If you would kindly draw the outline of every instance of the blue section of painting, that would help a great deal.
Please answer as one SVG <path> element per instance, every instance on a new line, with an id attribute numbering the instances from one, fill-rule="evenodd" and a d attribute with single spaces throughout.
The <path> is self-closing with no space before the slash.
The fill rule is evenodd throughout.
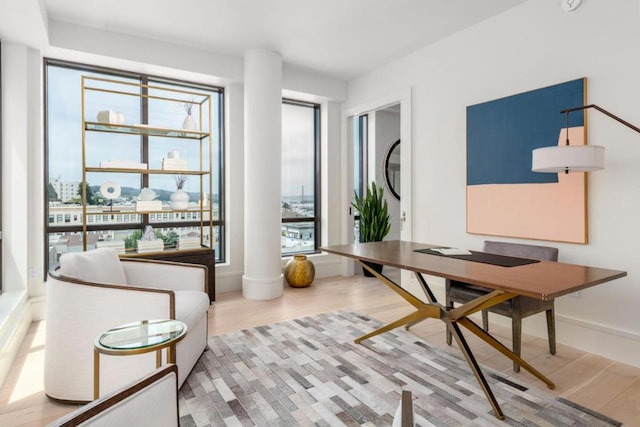
<path id="1" fill-rule="evenodd" d="M 566 116 L 559 111 L 584 105 L 584 78 L 467 107 L 467 185 L 499 184 L 542 183 L 558 182 L 557 174 L 531 172 L 532 149 L 557 144 L 559 132 L 566 127 Z M 584 111 L 569 113 L 569 127 L 584 126 Z"/>

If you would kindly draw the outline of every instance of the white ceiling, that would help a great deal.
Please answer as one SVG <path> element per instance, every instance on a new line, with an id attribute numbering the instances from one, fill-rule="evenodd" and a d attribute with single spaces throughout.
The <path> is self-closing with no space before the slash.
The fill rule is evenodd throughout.
<path id="1" fill-rule="evenodd" d="M 202 49 L 240 58 L 247 49 L 264 48 L 280 52 L 287 64 L 313 70 L 326 76 L 346 80 L 365 73 L 436 41 L 502 12 L 526 0 L 184 0 L 42 0 L 47 10 L 42 14 L 52 20 L 83 25 L 102 30 L 149 38 Z"/>

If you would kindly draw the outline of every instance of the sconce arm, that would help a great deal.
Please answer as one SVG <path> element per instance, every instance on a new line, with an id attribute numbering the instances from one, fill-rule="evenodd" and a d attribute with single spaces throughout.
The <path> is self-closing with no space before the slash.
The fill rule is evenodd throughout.
<path id="1" fill-rule="evenodd" d="M 567 114 L 574 111 L 585 110 L 583 109 L 593 108 L 597 110 L 615 120 L 634 130 L 640 134 L 640 128 L 633 125 L 610 112 L 594 104 L 593 104 L 583 106 L 571 108 L 563 110 L 559 113 L 563 114 Z"/>

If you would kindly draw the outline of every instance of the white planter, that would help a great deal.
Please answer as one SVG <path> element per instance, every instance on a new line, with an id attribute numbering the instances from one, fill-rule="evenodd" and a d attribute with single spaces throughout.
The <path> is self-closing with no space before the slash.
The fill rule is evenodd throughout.
<path id="1" fill-rule="evenodd" d="M 184 119 L 182 128 L 185 130 L 197 130 L 197 126 L 195 121 L 191 115 L 192 114 L 188 114 Z"/>
<path id="2" fill-rule="evenodd" d="M 179 189 L 170 195 L 170 206 L 172 210 L 187 210 L 189 205 L 189 195 L 181 189 Z"/>

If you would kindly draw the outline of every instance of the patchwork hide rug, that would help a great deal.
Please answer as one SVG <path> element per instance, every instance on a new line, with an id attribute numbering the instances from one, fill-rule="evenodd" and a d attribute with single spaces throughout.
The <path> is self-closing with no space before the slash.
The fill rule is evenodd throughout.
<path id="1" fill-rule="evenodd" d="M 415 424 L 424 426 L 620 426 L 618 422 L 540 389 L 520 385 L 487 368 L 483 371 L 506 417 L 504 421 L 497 420 L 485 396 L 461 355 L 440 350 L 401 328 L 377 336 L 360 344 L 354 344 L 353 340 L 381 326 L 378 321 L 356 313 L 340 311 L 316 315 L 248 329 L 209 338 L 209 348 L 204 352 L 179 393 L 180 426 L 391 426 L 403 390 L 412 391 Z"/>

